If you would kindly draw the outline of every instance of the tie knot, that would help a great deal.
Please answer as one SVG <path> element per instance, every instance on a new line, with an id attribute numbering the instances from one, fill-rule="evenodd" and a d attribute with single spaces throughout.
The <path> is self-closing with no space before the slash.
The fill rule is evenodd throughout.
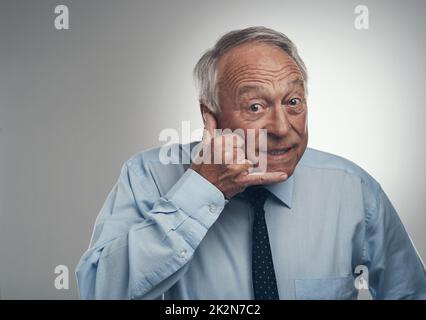
<path id="1" fill-rule="evenodd" d="M 242 193 L 244 194 L 246 198 L 254 208 L 255 210 L 258 209 L 263 209 L 264 205 L 265 202 L 268 197 L 270 192 L 267 189 L 263 188 L 257 188 L 249 187 Z"/>

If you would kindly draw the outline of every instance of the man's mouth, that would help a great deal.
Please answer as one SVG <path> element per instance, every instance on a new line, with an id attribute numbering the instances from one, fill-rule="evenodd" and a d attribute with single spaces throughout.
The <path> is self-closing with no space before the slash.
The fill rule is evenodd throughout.
<path id="1" fill-rule="evenodd" d="M 282 161 L 288 159 L 292 153 L 292 151 L 294 148 L 294 146 L 290 146 L 292 147 L 274 148 L 268 148 L 267 151 L 268 152 L 262 151 L 264 155 L 266 152 L 267 159 L 270 161 Z"/>
<path id="2" fill-rule="evenodd" d="M 288 147 L 290 148 L 276 149 L 268 150 L 268 155 L 276 156 L 279 155 L 283 155 L 289 152 L 292 148 L 293 147 Z"/>

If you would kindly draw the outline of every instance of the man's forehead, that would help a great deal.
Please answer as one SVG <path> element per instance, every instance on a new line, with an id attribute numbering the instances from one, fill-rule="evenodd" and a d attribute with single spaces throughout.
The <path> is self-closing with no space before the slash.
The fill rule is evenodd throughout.
<path id="1" fill-rule="evenodd" d="M 245 44 L 232 49 L 219 59 L 218 68 L 218 80 L 222 85 L 228 83 L 233 82 L 238 78 L 249 78 L 254 75 L 258 74 L 262 74 L 274 76 L 287 76 L 294 78 L 288 80 L 295 80 L 294 77 L 304 78 L 303 77 L 297 65 L 294 61 L 285 51 L 278 47 L 266 44 Z"/>
<path id="2" fill-rule="evenodd" d="M 242 82 L 236 89 L 236 96 L 242 96 L 245 94 L 253 92 L 259 93 L 264 92 L 268 92 L 267 86 L 266 88 L 264 84 L 263 84 L 248 82 Z M 288 88 L 293 88 L 297 86 L 304 88 L 304 82 L 302 77 L 296 74 L 293 74 L 293 75 L 280 82 L 280 85 L 285 87 Z"/>
<path id="3" fill-rule="evenodd" d="M 219 80 L 218 84 L 221 89 L 229 90 L 238 96 L 252 92 L 265 92 L 270 90 L 270 86 L 279 87 L 286 89 L 290 89 L 298 86 L 304 88 L 304 78 L 297 65 L 287 65 L 275 70 L 252 66 L 246 66 L 238 69 L 233 72 L 225 73 L 223 75 Z"/>

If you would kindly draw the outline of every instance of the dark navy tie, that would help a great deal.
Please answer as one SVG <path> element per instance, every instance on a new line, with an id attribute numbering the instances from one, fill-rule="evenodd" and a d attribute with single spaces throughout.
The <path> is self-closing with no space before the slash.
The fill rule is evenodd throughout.
<path id="1" fill-rule="evenodd" d="M 254 298 L 258 300 L 278 300 L 279 298 L 276 281 L 269 239 L 265 217 L 264 204 L 269 195 L 269 191 L 263 188 L 257 188 L 249 187 L 243 192 L 246 198 L 252 206 L 254 211 L 254 215 L 252 239 L 252 277 L 254 293 Z"/>

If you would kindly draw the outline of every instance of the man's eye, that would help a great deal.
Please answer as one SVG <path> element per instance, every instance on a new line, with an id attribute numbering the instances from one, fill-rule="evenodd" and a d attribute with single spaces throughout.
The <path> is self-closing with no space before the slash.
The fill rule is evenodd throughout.
<path id="1" fill-rule="evenodd" d="M 260 111 L 261 111 L 261 105 L 257 103 L 255 104 L 253 104 L 249 106 L 250 113 L 251 112 L 256 113 Z"/>
<path id="2" fill-rule="evenodd" d="M 302 102 L 300 98 L 293 98 L 289 100 L 289 105 L 292 107 L 297 106 Z"/>

